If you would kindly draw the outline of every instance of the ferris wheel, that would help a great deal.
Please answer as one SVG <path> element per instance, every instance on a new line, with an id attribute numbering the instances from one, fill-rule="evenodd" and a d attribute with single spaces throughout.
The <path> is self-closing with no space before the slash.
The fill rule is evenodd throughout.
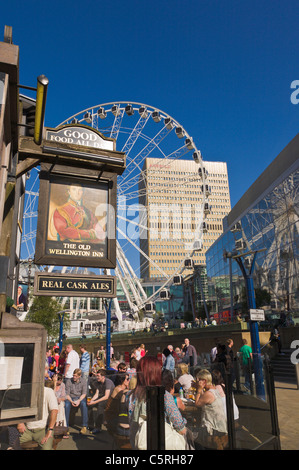
<path id="1" fill-rule="evenodd" d="M 159 109 L 142 103 L 119 101 L 97 105 L 79 112 L 59 124 L 80 124 L 88 125 L 116 141 L 116 150 L 126 153 L 126 170 L 117 178 L 117 205 L 116 242 L 117 265 L 115 269 L 107 272 L 116 276 L 125 295 L 130 311 L 135 314 L 141 309 L 151 312 L 155 301 L 158 297 L 167 300 L 169 287 L 173 283 L 180 283 L 186 270 L 192 268 L 195 253 L 202 250 L 204 233 L 208 230 L 205 219 L 210 210 L 208 199 L 210 192 L 207 174 L 201 154 L 192 138 L 181 124 L 167 113 Z M 24 264 L 34 258 L 39 190 L 39 167 L 31 171 L 27 182 L 23 226 L 23 233 L 21 249 L 21 258 Z M 174 201 L 175 192 L 180 192 L 180 203 L 175 204 L 184 220 L 186 226 L 193 227 L 186 237 L 174 236 L 174 219 L 169 218 L 169 207 Z M 196 194 L 192 210 L 196 220 L 192 225 L 188 220 L 183 205 L 185 194 L 191 191 L 195 182 L 200 190 Z M 172 247 L 183 256 L 173 266 L 165 265 L 161 246 Z M 142 285 L 141 279 L 154 273 L 155 280 L 160 279 L 159 285 L 154 294 L 148 296 Z M 160 242 L 160 253 L 151 251 L 148 241 L 154 235 Z M 159 222 L 151 222 L 149 215 L 154 207 L 158 212 Z M 78 272 L 82 268 L 60 267 L 61 272 Z M 188 162 L 186 172 L 177 164 L 183 160 Z M 116 314 L 120 313 L 118 301 L 114 299 Z M 177 178 L 169 183 L 175 173 Z M 166 197 L 166 186 L 170 197 Z M 44 271 L 44 265 L 37 268 Z M 50 265 L 48 272 L 52 270 Z"/>
<path id="2" fill-rule="evenodd" d="M 297 208 L 299 199 L 298 180 L 298 172 L 294 172 L 281 182 L 243 217 L 232 229 L 234 236 L 236 249 L 241 252 L 250 253 L 245 259 L 245 267 L 251 266 L 252 253 L 256 250 L 260 250 L 257 256 L 255 270 L 259 287 L 268 289 L 271 294 L 273 301 L 279 306 L 284 307 L 284 299 L 287 298 L 288 308 L 292 308 L 293 298 L 296 291 L 299 268 L 298 260 L 294 253 L 294 249 L 299 231 L 299 217 Z"/>

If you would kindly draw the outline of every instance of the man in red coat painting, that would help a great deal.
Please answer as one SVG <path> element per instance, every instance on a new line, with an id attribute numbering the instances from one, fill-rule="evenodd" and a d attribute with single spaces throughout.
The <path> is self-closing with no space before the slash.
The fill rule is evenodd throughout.
<path id="1" fill-rule="evenodd" d="M 81 185 L 71 185 L 68 190 L 69 198 L 66 203 L 55 210 L 53 217 L 54 225 L 57 232 L 58 240 L 82 241 L 87 241 L 91 243 L 102 243 L 105 239 L 106 234 L 93 213 L 86 207 L 82 205 L 83 194 L 84 190 Z"/>

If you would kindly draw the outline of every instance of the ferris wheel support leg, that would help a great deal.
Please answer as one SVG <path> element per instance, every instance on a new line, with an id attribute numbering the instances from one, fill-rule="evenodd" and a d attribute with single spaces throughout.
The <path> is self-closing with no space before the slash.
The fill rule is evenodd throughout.
<path id="1" fill-rule="evenodd" d="M 113 302 L 115 310 L 116 315 L 118 319 L 120 325 L 122 322 L 122 314 L 117 297 L 113 299 Z"/>

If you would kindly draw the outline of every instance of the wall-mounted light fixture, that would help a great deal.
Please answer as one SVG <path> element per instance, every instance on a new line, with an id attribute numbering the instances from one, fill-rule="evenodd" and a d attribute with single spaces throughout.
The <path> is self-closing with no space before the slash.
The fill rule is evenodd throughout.
<path id="1" fill-rule="evenodd" d="M 40 75 L 37 79 L 36 105 L 35 119 L 34 134 L 34 140 L 35 144 L 40 145 L 42 141 L 45 112 L 46 104 L 47 89 L 49 81 L 44 75 Z"/>

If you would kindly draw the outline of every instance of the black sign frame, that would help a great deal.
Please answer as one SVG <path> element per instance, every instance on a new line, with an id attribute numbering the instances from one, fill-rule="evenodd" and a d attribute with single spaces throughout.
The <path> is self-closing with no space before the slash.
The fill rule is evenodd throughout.
<path id="1" fill-rule="evenodd" d="M 40 184 L 36 246 L 34 263 L 38 265 L 75 266 L 86 267 L 116 268 L 116 211 L 117 177 L 115 173 L 95 170 L 57 164 L 41 163 Z M 104 205 L 101 210 L 106 207 L 105 227 L 102 227 L 105 237 L 105 241 L 98 239 L 92 223 L 95 215 L 91 209 L 84 206 L 84 195 L 81 207 L 86 213 L 83 218 L 91 225 L 85 227 L 81 224 L 76 226 L 80 228 L 70 234 L 76 238 L 64 238 L 66 233 L 59 234 L 59 240 L 52 239 L 49 233 L 49 226 L 54 223 L 50 219 L 54 217 L 50 207 L 52 194 L 60 187 L 70 191 L 71 187 L 80 187 L 92 194 L 89 198 L 94 204 L 99 196 L 99 202 L 104 198 Z M 66 206 L 68 203 L 67 199 L 60 201 L 61 207 L 67 210 Z M 68 213 L 68 217 L 72 217 L 72 214 Z M 90 238 L 84 240 L 84 236 Z"/>
<path id="2" fill-rule="evenodd" d="M 116 298 L 116 277 L 107 275 L 89 275 L 52 273 L 44 273 L 36 272 L 34 282 L 34 295 L 47 296 L 87 297 L 110 298 Z"/>

